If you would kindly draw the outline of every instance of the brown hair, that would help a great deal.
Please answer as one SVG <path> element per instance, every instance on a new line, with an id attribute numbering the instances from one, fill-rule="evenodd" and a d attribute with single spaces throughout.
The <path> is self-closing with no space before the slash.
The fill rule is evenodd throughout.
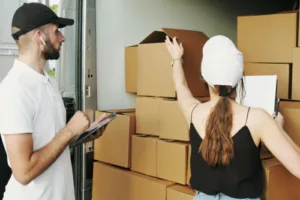
<path id="1" fill-rule="evenodd" d="M 217 103 L 212 110 L 207 120 L 205 129 L 206 135 L 199 148 L 199 150 L 202 154 L 203 159 L 207 162 L 209 166 L 226 165 L 230 164 L 231 161 L 234 156 L 234 152 L 233 141 L 231 136 L 232 122 L 232 109 L 230 99 L 234 99 L 236 96 L 236 87 L 232 88 L 231 86 L 222 86 L 216 85 L 215 88 L 216 92 L 220 95 L 220 97 Z M 244 98 L 244 84 L 242 78 L 241 83 L 241 92 L 240 97 Z"/>

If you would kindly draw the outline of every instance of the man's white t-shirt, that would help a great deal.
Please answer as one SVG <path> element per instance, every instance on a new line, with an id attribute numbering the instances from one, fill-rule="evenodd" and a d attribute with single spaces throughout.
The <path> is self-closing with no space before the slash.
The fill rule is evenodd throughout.
<path id="1" fill-rule="evenodd" d="M 4 79 L 0 85 L 0 133 L 6 150 L 5 138 L 3 134 L 15 134 L 32 133 L 34 151 L 46 146 L 65 126 L 66 122 L 66 112 L 61 95 L 60 95 L 56 81 L 50 77 L 39 73 L 27 65 L 16 59 L 12 68 Z M 3 200 L 75 200 L 72 170 L 69 147 L 67 147 L 54 163 L 44 172 L 27 185 L 20 184 L 12 175 L 6 187 Z M 8 164 L 10 164 L 8 156 Z"/>

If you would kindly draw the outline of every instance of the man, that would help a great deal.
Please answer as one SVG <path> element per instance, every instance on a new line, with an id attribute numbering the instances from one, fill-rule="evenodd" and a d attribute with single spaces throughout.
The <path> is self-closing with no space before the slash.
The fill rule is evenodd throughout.
<path id="1" fill-rule="evenodd" d="M 75 200 L 70 154 L 68 146 L 71 140 L 80 135 L 89 127 L 89 118 L 83 113 L 78 111 L 66 125 L 66 111 L 55 80 L 49 77 L 44 71 L 44 67 L 47 60 L 52 59 L 58 59 L 60 55 L 60 48 L 65 39 L 58 28 L 63 28 L 74 23 L 73 19 L 60 18 L 48 7 L 42 4 L 36 3 L 26 3 L 14 12 L 12 23 L 12 36 L 16 41 L 19 51 L 19 56 L 15 60 L 12 68 L 0 85 L 0 132 L 8 158 L 8 162 L 13 174 L 6 186 L 6 190 L 4 194 L 4 200 Z M 98 132 L 98 137 L 104 130 Z"/>

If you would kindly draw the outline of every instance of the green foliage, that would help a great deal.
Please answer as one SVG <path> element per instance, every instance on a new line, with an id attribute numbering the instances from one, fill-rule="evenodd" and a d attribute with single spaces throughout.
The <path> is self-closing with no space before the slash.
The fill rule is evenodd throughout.
<path id="1" fill-rule="evenodd" d="M 47 72 L 49 76 L 52 76 L 50 77 L 55 78 L 55 70 L 48 70 Z"/>
<path id="2" fill-rule="evenodd" d="M 57 14 L 58 4 L 54 4 L 49 7 Z"/>

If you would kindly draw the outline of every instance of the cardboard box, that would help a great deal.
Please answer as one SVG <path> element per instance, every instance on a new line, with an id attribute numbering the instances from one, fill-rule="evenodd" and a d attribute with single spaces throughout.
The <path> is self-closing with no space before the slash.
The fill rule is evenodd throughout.
<path id="1" fill-rule="evenodd" d="M 300 44 L 299 40 L 300 36 L 300 28 L 299 30 L 300 24 L 300 16 L 298 12 L 298 44 L 297 45 L 299 48 Z M 298 5 L 300 5 L 300 1 L 298 1 Z"/>
<path id="2" fill-rule="evenodd" d="M 137 93 L 137 79 L 138 61 L 138 47 L 137 45 L 135 46 L 129 46 L 125 48 L 125 89 L 127 93 Z"/>
<path id="3" fill-rule="evenodd" d="M 129 168 L 131 163 L 130 156 L 131 158 L 131 137 L 133 133 L 134 135 L 135 129 L 135 115 L 134 110 L 121 110 L 117 111 L 117 116 L 107 127 L 103 135 L 94 141 L 94 159 L 100 161 L 127 168 Z M 99 111 L 95 111 L 96 119 L 104 112 Z"/>
<path id="4" fill-rule="evenodd" d="M 279 105 L 279 112 L 283 112 L 283 110 L 288 108 L 295 109 L 300 109 L 300 101 L 290 100 L 281 99 Z"/>
<path id="5" fill-rule="evenodd" d="M 196 193 L 193 189 L 187 186 L 184 186 L 176 184 L 176 185 L 171 186 L 167 188 L 167 200 L 193 200 L 194 197 Z"/>
<path id="6" fill-rule="evenodd" d="M 99 162 L 94 162 L 94 173 L 92 191 L 92 199 L 95 200 L 142 200 L 166 200 L 167 187 L 174 183 L 162 180 L 161 180 L 143 175 L 127 170 L 122 169 L 104 164 Z"/>
<path id="7" fill-rule="evenodd" d="M 257 63 L 245 63 L 244 68 L 244 74 L 248 76 L 255 75 L 276 75 L 278 76 L 278 80 L 277 95 L 279 98 L 288 99 L 290 98 L 290 89 L 292 85 L 291 83 L 292 77 L 289 76 L 292 72 L 292 65 L 288 64 L 277 64 Z"/>
<path id="8" fill-rule="evenodd" d="M 291 99 L 296 100 L 300 100 L 300 48 L 294 48 L 293 55 L 293 64 L 292 81 L 292 90 Z"/>
<path id="9" fill-rule="evenodd" d="M 196 97 L 196 99 L 197 99 L 202 103 L 208 102 L 210 99 L 210 97 Z"/>
<path id="10" fill-rule="evenodd" d="M 178 102 L 179 101 L 171 100 L 161 100 L 159 106 L 159 137 L 163 139 L 169 139 L 183 141 L 188 141 L 190 140 L 189 135 L 189 126 L 188 122 L 187 122 Z"/>
<path id="11" fill-rule="evenodd" d="M 300 146 L 300 125 L 299 121 L 300 117 L 300 109 L 293 109 L 285 108 L 287 109 L 283 109 L 282 114 L 284 118 L 284 129 L 291 139 L 299 146 Z"/>
<path id="12" fill-rule="evenodd" d="M 260 152 L 260 158 L 263 159 L 267 159 L 274 158 L 274 155 L 267 149 L 263 150 Z"/>
<path id="13" fill-rule="evenodd" d="M 162 99 L 159 104 L 159 136 L 161 139 L 165 139 L 181 141 L 190 141 L 189 134 L 189 122 L 186 120 L 184 115 L 177 100 L 167 99 Z M 208 101 L 209 101 L 210 97 L 204 97 L 202 98 L 197 98 L 200 102 L 204 103 Z"/>
<path id="14" fill-rule="evenodd" d="M 136 133 L 139 134 L 151 135 L 155 136 L 159 136 L 159 103 L 161 99 L 152 97 L 136 97 Z"/>
<path id="15" fill-rule="evenodd" d="M 170 142 L 159 140 L 157 142 L 157 177 L 170 181 L 178 183 L 185 185 L 187 181 L 186 182 L 187 174 L 187 165 L 188 147 L 188 143 Z"/>
<path id="16" fill-rule="evenodd" d="M 284 119 L 284 127 L 283 127 L 286 132 L 297 145 L 300 146 L 300 126 L 299 122 L 300 112 L 300 101 L 282 100 L 281 99 L 279 106 L 279 112 L 283 115 Z"/>
<path id="17" fill-rule="evenodd" d="M 184 64 L 183 68 L 185 73 L 188 85 L 194 96 L 209 96 L 208 87 L 204 81 L 200 79 L 200 66 L 202 58 L 202 49 L 208 38 L 204 33 L 196 31 L 163 28 L 162 31 L 154 31 L 149 35 L 139 44 L 138 53 L 138 80 L 137 95 L 142 96 L 176 97 L 176 94 L 172 76 L 171 58 L 166 48 L 165 43 L 166 35 L 172 38 L 176 36 L 179 42 L 183 43 L 184 48 L 184 54 L 183 58 Z"/>
<path id="18" fill-rule="evenodd" d="M 258 62 L 281 63 L 293 63 L 293 48 L 295 48 L 297 44 L 297 23 L 298 13 L 282 13 L 280 14 L 273 14 L 253 16 L 239 16 L 237 20 L 237 45 L 239 49 L 244 55 L 244 62 Z"/>
<path id="19" fill-rule="evenodd" d="M 299 179 L 290 173 L 279 161 L 274 158 L 272 159 L 263 160 L 263 164 L 265 171 L 266 180 L 264 193 L 261 198 L 263 199 L 261 200 L 279 200 L 300 199 L 299 186 L 300 188 L 300 179 Z"/>
<path id="20" fill-rule="evenodd" d="M 189 145 L 188 148 L 188 160 L 187 175 L 187 183 L 185 184 L 190 185 L 191 171 L 190 163 L 191 151 L 191 145 Z"/>
<path id="21" fill-rule="evenodd" d="M 300 44 L 299 40 L 300 36 L 300 28 L 299 30 L 300 24 L 300 16 L 298 13 L 298 45 L 297 45 L 299 48 Z M 300 1 L 298 1 L 298 5 L 300 5 Z"/>
<path id="22" fill-rule="evenodd" d="M 156 155 L 157 148 L 157 144 L 158 138 L 156 137 L 147 137 L 143 136 L 133 135 L 132 138 L 132 157 L 131 170 L 137 172 L 151 176 L 152 176 L 156 177 L 157 173 L 157 153 Z"/>

